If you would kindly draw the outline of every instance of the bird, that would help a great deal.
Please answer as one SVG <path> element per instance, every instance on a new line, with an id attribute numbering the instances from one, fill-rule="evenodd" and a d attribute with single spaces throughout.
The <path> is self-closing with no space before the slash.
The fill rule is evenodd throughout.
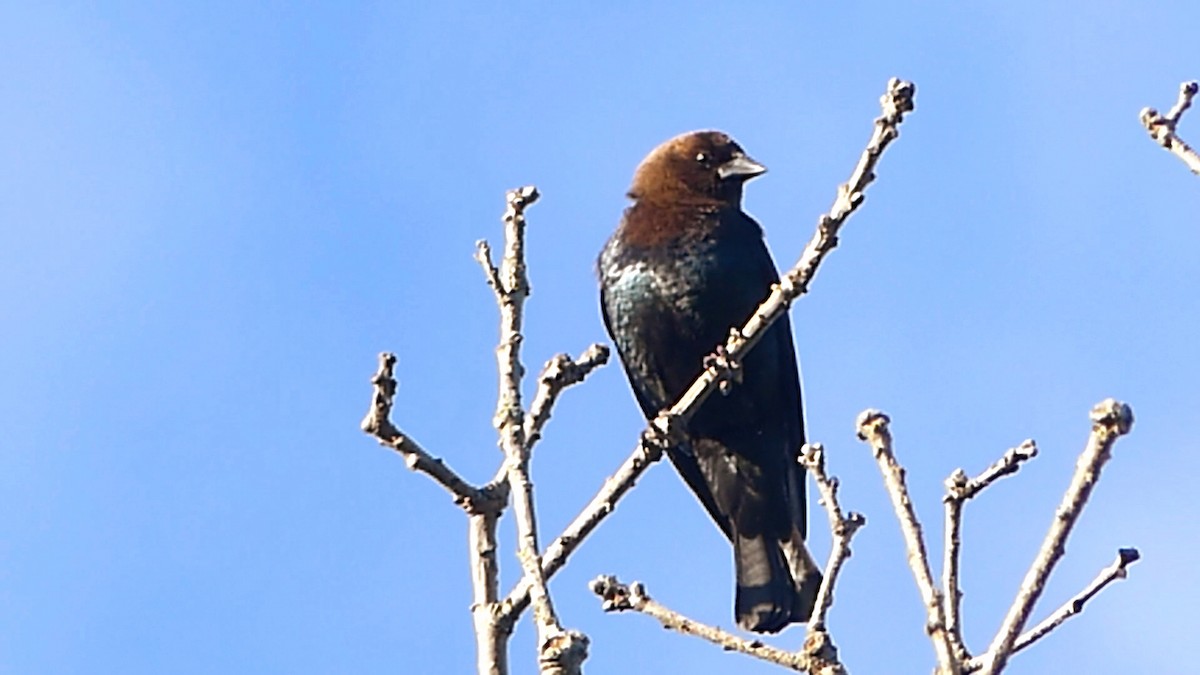
<path id="1" fill-rule="evenodd" d="M 740 328 L 780 280 L 759 224 L 741 208 L 744 183 L 767 171 L 724 132 L 708 130 L 681 134 L 659 145 L 638 165 L 627 195 L 632 201 L 597 259 L 602 319 L 619 355 L 636 400 L 648 421 L 675 403 L 703 370 L 706 357 L 723 345 L 732 328 Z M 742 361 L 738 383 L 724 393 L 710 395 L 666 452 L 681 477 L 732 545 L 735 570 L 734 616 L 741 629 L 771 634 L 810 618 L 823 576 L 806 546 L 805 475 L 797 457 L 805 439 L 801 385 L 789 317 L 783 314 Z"/>

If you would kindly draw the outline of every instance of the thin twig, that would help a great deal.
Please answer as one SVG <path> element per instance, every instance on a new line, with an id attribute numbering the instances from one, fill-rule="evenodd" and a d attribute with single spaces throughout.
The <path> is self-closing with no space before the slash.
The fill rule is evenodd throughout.
<path id="1" fill-rule="evenodd" d="M 794 266 L 788 271 L 743 327 L 732 330 L 728 342 L 713 351 L 720 357 L 706 359 L 705 369 L 675 404 L 658 415 L 650 424 L 637 447 L 585 508 L 554 542 L 547 547 L 542 556 L 542 573 L 547 580 L 561 567 L 574 549 L 615 507 L 617 501 L 652 463 L 661 458 L 663 447 L 683 426 L 720 382 L 731 379 L 740 362 L 771 325 L 797 298 L 806 293 L 823 259 L 837 244 L 837 234 L 844 222 L 863 202 L 865 189 L 875 177 L 873 171 L 883 151 L 899 134 L 898 127 L 906 113 L 914 110 L 915 85 L 893 77 L 881 101 L 882 115 L 876 119 L 872 135 L 849 180 L 841 186 L 830 213 L 819 218 L 817 230 Z M 528 580 L 522 579 L 502 604 L 501 616 L 509 627 L 529 603 Z"/>
<path id="2" fill-rule="evenodd" d="M 1154 141 L 1183 161 L 1193 173 L 1200 174 L 1200 155 L 1177 135 L 1176 128 L 1182 115 L 1191 105 L 1193 99 L 1200 90 L 1200 83 L 1195 81 L 1181 83 L 1177 101 L 1166 115 L 1161 115 L 1157 110 L 1147 107 L 1140 112 L 1140 120 Z"/>
<path id="3" fill-rule="evenodd" d="M 524 302 L 530 292 L 524 255 L 525 241 L 525 210 L 539 198 L 536 188 L 529 186 L 507 192 L 507 207 L 503 218 L 505 226 L 504 253 L 498 271 L 492 264 L 486 241 L 478 245 L 477 256 L 495 293 L 500 312 L 500 342 L 496 351 L 499 374 L 499 393 L 496 413 L 493 422 L 498 431 L 507 469 L 507 482 L 511 491 L 518 539 L 518 556 L 526 579 L 530 581 L 530 594 L 538 636 L 539 667 L 543 675 L 578 675 L 587 653 L 587 639 L 581 634 L 563 630 L 546 587 L 540 560 L 533 486 L 529 468 L 529 453 L 525 428 L 526 416 L 521 404 L 521 382 L 525 371 L 520 359 Z"/>
<path id="4" fill-rule="evenodd" d="M 476 243 L 476 250 L 474 258 L 480 265 L 484 273 L 487 284 L 493 290 L 497 297 L 498 302 L 502 301 L 501 297 L 503 293 L 503 283 L 500 278 L 500 273 L 497 267 L 493 264 L 491 249 L 489 243 L 485 240 L 478 240 Z"/>
<path id="5" fill-rule="evenodd" d="M 581 382 L 592 372 L 609 361 L 610 349 L 603 344 L 593 344 L 585 350 L 578 359 L 572 359 L 568 354 L 559 354 L 547 362 L 539 378 L 539 385 L 525 420 L 525 434 L 527 447 L 532 448 L 540 438 L 542 430 L 550 418 L 552 409 L 559 395 L 565 388 Z"/>
<path id="6" fill-rule="evenodd" d="M 1074 475 L 1065 493 L 1041 547 L 1024 580 L 987 653 L 981 656 L 983 675 L 996 675 L 1003 670 L 1018 638 L 1055 565 L 1065 552 L 1064 544 L 1089 498 L 1104 465 L 1111 457 L 1111 451 L 1118 437 L 1129 432 L 1133 422 L 1133 413 L 1129 406 L 1110 398 L 1096 405 L 1091 412 L 1092 429 L 1086 447 L 1078 459 Z"/>
<path id="7" fill-rule="evenodd" d="M 959 580 L 959 566 L 961 542 L 961 517 L 963 500 L 950 497 L 944 498 L 945 510 L 944 534 L 945 540 L 942 579 L 943 583 L 942 596 L 946 626 L 950 641 L 959 661 L 964 661 L 971 658 L 962 635 L 960 612 L 962 593 Z M 958 468 L 946 482 L 947 488 L 952 491 L 961 485 L 965 486 L 967 479 L 965 472 Z"/>
<path id="8" fill-rule="evenodd" d="M 529 291 L 523 257 L 523 210 L 537 198 L 536 188 L 508 191 L 505 215 L 505 253 L 500 270 L 493 264 L 490 248 L 486 241 L 478 241 L 476 256 L 494 293 L 500 309 L 500 343 L 496 351 L 499 373 L 499 390 L 497 410 L 493 422 L 500 434 L 500 443 L 506 458 L 502 465 L 510 468 L 517 479 L 492 484 L 497 490 L 506 491 L 517 485 L 514 506 L 518 523 L 518 557 L 523 559 L 531 547 L 536 558 L 536 525 L 532 519 L 532 489 L 527 480 L 520 480 L 520 470 L 529 468 L 520 461 L 523 444 L 520 401 L 520 382 L 524 372 L 519 359 L 520 334 L 523 303 Z M 472 552 L 473 612 L 479 673 L 507 675 L 507 640 L 511 631 L 502 630 L 497 619 L 498 581 L 498 562 L 496 558 L 496 532 L 498 517 L 485 518 L 473 517 L 470 523 L 470 547 Z M 542 595 L 535 595 L 542 609 L 549 604 L 543 584 L 538 584 Z M 532 544 L 526 539 L 531 533 L 533 538 Z M 539 637 L 543 633 L 539 623 Z"/>
<path id="9" fill-rule="evenodd" d="M 498 271 L 492 264 L 487 241 L 478 241 L 476 258 L 484 268 L 489 284 L 493 288 L 500 311 L 500 341 L 496 351 L 499 371 L 499 391 L 497 407 L 493 422 L 502 435 L 501 446 L 509 457 L 524 443 L 523 413 L 520 398 L 520 383 L 525 373 L 520 358 L 521 332 L 524 302 L 530 291 L 524 258 L 524 210 L 538 199 L 536 187 L 528 186 L 507 192 L 507 207 L 504 215 L 505 231 L 505 252 Z"/>
<path id="10" fill-rule="evenodd" d="M 945 541 L 943 567 L 943 601 L 945 605 L 946 624 L 952 643 L 958 654 L 960 661 L 966 661 L 970 656 L 963 639 L 960 610 L 962 595 L 959 578 L 961 539 L 962 509 L 965 502 L 1000 478 L 1017 472 L 1022 462 L 1032 459 L 1038 453 L 1034 440 L 1026 440 L 1019 446 L 1010 449 L 996 462 L 971 480 L 960 467 L 945 482 L 947 493 L 943 498 L 945 509 Z"/>
<path id="11" fill-rule="evenodd" d="M 1140 559 L 1140 553 L 1135 548 L 1123 548 L 1118 550 L 1117 556 L 1113 563 L 1102 570 L 1088 586 L 1065 603 L 1049 616 L 1033 628 L 1021 635 L 1013 645 L 1012 653 L 1016 653 L 1028 647 L 1061 625 L 1068 619 L 1082 612 L 1086 603 L 1101 592 L 1107 586 L 1117 580 L 1126 578 L 1128 566 Z M 963 673 L 972 673 L 982 668 L 984 664 L 984 657 L 977 657 L 964 664 Z"/>
<path id="12" fill-rule="evenodd" d="M 1022 463 L 1036 457 L 1038 451 L 1035 442 L 1031 439 L 1027 439 L 1018 446 L 1011 448 L 998 460 L 974 478 L 968 480 L 961 488 L 955 487 L 947 498 L 953 498 L 962 501 L 969 500 L 1002 477 L 1014 474 L 1018 471 Z"/>
<path id="13" fill-rule="evenodd" d="M 865 517 L 855 512 L 843 514 L 838 499 L 838 478 L 828 476 L 826 471 L 824 449 L 821 443 L 803 445 L 798 459 L 810 472 L 820 493 L 820 502 L 826 509 L 834 542 L 817 596 L 813 613 L 808 622 L 808 632 L 825 631 L 826 617 L 833 600 L 833 590 L 844 563 L 851 555 L 850 542 L 857 530 L 866 524 Z"/>
<path id="14" fill-rule="evenodd" d="M 541 438 L 543 429 L 550 418 L 553 407 L 562 391 L 568 387 L 580 383 L 595 370 L 608 362 L 610 355 L 609 347 L 597 343 L 588 347 L 578 359 L 573 359 L 567 354 L 558 354 L 547 361 L 538 379 L 538 388 L 525 418 L 524 427 L 526 450 L 531 453 L 533 448 Z M 496 485 L 506 480 L 508 468 L 504 463 L 489 485 Z"/>
<path id="15" fill-rule="evenodd" d="M 899 464 L 893 451 L 888 417 L 880 411 L 868 410 L 860 414 L 856 423 L 859 438 L 870 443 L 898 518 L 907 549 L 907 559 L 928 614 L 926 628 L 938 658 L 938 673 L 945 675 L 956 675 L 961 671 L 958 654 L 948 634 L 941 593 L 934 585 L 922 532 L 905 483 L 905 471 Z"/>
<path id="16" fill-rule="evenodd" d="M 641 583 L 623 584 L 615 576 L 601 576 L 592 581 L 588 586 L 602 601 L 602 608 L 606 611 L 635 611 L 646 614 L 656 619 L 666 628 L 688 635 L 696 636 L 719 646 L 724 650 L 740 652 L 796 671 L 833 675 L 846 673 L 840 664 L 830 664 L 818 663 L 809 653 L 809 644 L 801 652 L 790 652 L 767 645 L 756 639 L 746 639 L 712 626 L 695 621 L 662 605 L 650 597 Z M 818 649 L 825 645 L 813 644 Z"/>
<path id="17" fill-rule="evenodd" d="M 361 424 L 362 430 L 399 453 L 409 468 L 426 474 L 452 494 L 456 503 L 468 512 L 469 558 L 473 592 L 472 614 L 477 644 L 477 672 L 481 675 L 507 675 L 507 632 L 499 629 L 496 619 L 496 602 L 499 592 L 499 576 L 496 555 L 496 524 L 507 499 L 507 484 L 478 488 L 470 485 L 441 460 L 433 457 L 412 439 L 398 430 L 389 420 L 397 385 L 394 375 L 396 355 L 385 352 L 380 354 L 378 370 L 372 378 L 373 389 L 372 404 Z"/>
<path id="18" fill-rule="evenodd" d="M 408 469 L 426 474 L 450 493 L 454 498 L 454 502 L 469 512 L 480 512 L 493 511 L 503 507 L 503 498 L 498 500 L 496 494 L 470 485 L 440 459 L 432 456 L 415 440 L 395 427 L 390 419 L 397 383 L 393 372 L 397 360 L 394 354 L 384 352 L 379 355 L 379 366 L 371 380 L 373 387 L 372 403 L 360 426 L 363 431 L 377 439 L 379 443 L 396 451 L 401 455 Z"/>
<path id="19" fill-rule="evenodd" d="M 525 209 L 539 198 L 535 187 L 531 186 L 508 191 L 506 211 L 503 218 L 505 226 L 504 252 L 498 272 L 488 277 L 495 293 L 500 312 L 500 341 L 496 351 L 499 374 L 499 391 L 497 407 L 493 422 L 500 435 L 499 444 L 504 452 L 517 527 L 518 553 L 524 573 L 532 582 L 532 596 L 540 644 L 552 633 L 561 631 L 537 561 L 539 547 L 537 541 L 536 513 L 533 502 L 533 487 L 529 475 L 528 456 L 525 452 L 524 419 L 520 387 L 525 372 L 520 360 L 520 349 L 524 302 L 529 292 L 524 253 Z M 485 243 L 478 248 L 478 260 L 488 262 L 484 270 L 492 270 Z"/>

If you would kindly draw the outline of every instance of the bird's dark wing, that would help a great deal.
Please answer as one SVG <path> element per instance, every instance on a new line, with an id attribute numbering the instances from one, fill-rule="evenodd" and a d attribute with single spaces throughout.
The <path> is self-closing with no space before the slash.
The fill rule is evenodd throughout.
<path id="1" fill-rule="evenodd" d="M 747 368 L 753 368 L 754 372 L 768 372 L 775 379 L 771 389 L 777 397 L 779 414 L 773 422 L 780 424 L 786 450 L 782 457 L 783 463 L 780 474 L 786 477 L 785 483 L 792 520 L 803 538 L 807 537 L 807 526 L 804 470 L 798 461 L 798 452 L 806 440 L 802 399 L 802 385 L 789 314 L 785 313 L 771 327 L 763 340 L 747 358 Z M 778 283 L 778 274 L 764 244 L 757 268 L 766 286 Z"/>
<path id="2" fill-rule="evenodd" d="M 714 518 L 724 517 L 734 546 L 736 579 L 735 612 L 740 626 L 759 632 L 776 632 L 792 621 L 804 621 L 810 616 L 822 575 L 803 542 L 806 534 L 804 473 L 796 457 L 804 438 L 800 383 L 789 316 L 780 316 L 742 361 L 741 382 L 726 395 L 712 394 L 688 425 L 696 464 L 708 488 L 702 501 L 715 507 Z M 761 238 L 740 237 L 726 239 L 718 267 L 720 283 L 713 285 L 710 298 L 702 304 L 715 321 L 709 330 L 722 333 L 730 328 L 725 323 L 741 325 L 768 294 L 778 275 Z M 714 343 L 721 337 L 709 334 Z"/>
<path id="3" fill-rule="evenodd" d="M 671 345 L 679 347 L 689 341 L 684 330 L 672 318 L 674 314 L 661 297 L 637 288 L 646 281 L 628 277 L 601 284 L 601 310 L 606 329 L 614 341 L 635 397 L 647 420 L 653 420 L 661 411 L 676 403 L 672 392 L 680 386 L 671 387 L 678 376 L 673 377 L 675 353 Z M 686 441 L 668 449 L 667 454 L 680 475 L 724 534 L 731 539 L 732 534 L 727 515 L 717 506 L 690 442 Z M 647 349 L 647 345 L 667 345 L 669 350 Z M 695 370 L 697 375 L 700 369 L 698 360 Z M 636 270 L 627 274 L 636 275 Z"/>
<path id="4" fill-rule="evenodd" d="M 713 440 L 726 450 L 719 453 L 699 451 L 697 459 L 718 510 L 736 521 L 734 529 L 773 531 L 779 537 L 794 527 L 806 535 L 803 468 L 795 461 L 804 436 L 801 388 L 789 316 L 779 317 L 742 362 L 741 381 L 726 395 L 712 394 L 688 426 L 694 436 Z M 752 218 L 739 211 L 722 213 L 722 228 L 740 235 L 722 237 L 718 282 L 711 285 L 702 304 L 710 317 L 721 317 L 709 327 L 701 354 L 709 352 L 727 334 L 732 324 L 740 327 L 768 295 L 772 285 L 778 282 L 778 273 Z"/>

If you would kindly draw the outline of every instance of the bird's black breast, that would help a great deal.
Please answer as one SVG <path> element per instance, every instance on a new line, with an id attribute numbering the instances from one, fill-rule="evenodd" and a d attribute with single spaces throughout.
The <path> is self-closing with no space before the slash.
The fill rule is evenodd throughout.
<path id="1" fill-rule="evenodd" d="M 723 344 L 733 326 L 741 327 L 779 279 L 756 222 L 736 208 L 694 213 L 640 211 L 637 204 L 627 212 L 622 224 L 602 253 L 599 262 L 603 314 L 644 414 L 649 417 L 675 402 L 702 371 L 704 357 Z M 800 394 L 790 327 L 786 316 L 777 321 L 743 363 L 743 382 L 727 396 L 713 395 L 689 425 L 695 433 L 781 434 L 779 441 L 797 448 L 802 441 Z M 677 219 L 687 217 L 691 221 L 673 228 L 660 225 L 652 230 L 680 233 L 674 237 L 657 237 L 645 242 L 627 232 L 643 226 L 639 219 Z"/>

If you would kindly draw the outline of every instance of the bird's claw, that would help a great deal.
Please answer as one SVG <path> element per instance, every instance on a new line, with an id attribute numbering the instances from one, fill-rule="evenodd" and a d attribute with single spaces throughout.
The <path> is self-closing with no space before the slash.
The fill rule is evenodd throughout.
<path id="1" fill-rule="evenodd" d="M 723 396 L 727 396 L 733 389 L 734 385 L 740 385 L 743 381 L 741 364 L 739 360 L 731 357 L 725 345 L 718 345 L 714 352 L 705 357 L 703 364 L 705 368 L 709 368 L 717 370 L 718 389 Z"/>

